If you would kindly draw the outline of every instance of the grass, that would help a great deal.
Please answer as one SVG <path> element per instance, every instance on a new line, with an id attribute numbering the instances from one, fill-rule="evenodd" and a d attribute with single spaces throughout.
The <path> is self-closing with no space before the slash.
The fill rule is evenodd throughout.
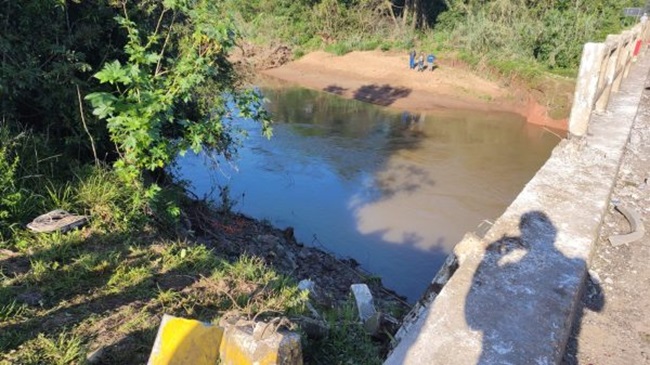
<path id="1" fill-rule="evenodd" d="M 62 207 L 71 211 L 90 215 L 91 223 L 88 227 L 67 233 L 35 234 L 20 228 L 14 230 L 10 239 L 3 241 L 2 247 L 12 252 L 11 256 L 0 256 L 0 364 L 20 363 L 67 364 L 82 363 L 87 352 L 102 346 L 110 363 L 146 363 L 161 314 L 166 313 L 209 321 L 219 318 L 225 312 L 234 310 L 252 316 L 264 311 L 278 313 L 301 312 L 304 299 L 292 281 L 273 272 L 258 259 L 243 257 L 238 261 L 230 262 L 220 257 L 205 245 L 171 238 L 149 222 L 138 187 L 126 187 L 106 168 L 82 168 L 69 180 L 48 178 L 41 191 L 32 190 L 33 195 L 41 195 L 40 210 Z M 249 288 L 264 288 L 254 292 Z"/>
<path id="2" fill-rule="evenodd" d="M 15 361 L 20 364 L 25 365 L 37 365 L 44 364 L 61 365 L 82 364 L 86 363 L 86 348 L 82 338 L 65 330 L 56 335 L 49 337 L 43 334 L 39 334 L 36 338 L 28 341 L 21 346 L 20 351 L 16 351 L 9 354 L 6 361 Z"/>
<path id="3" fill-rule="evenodd" d="M 376 345 L 366 334 L 363 328 L 357 320 L 357 310 L 353 299 L 351 298 L 344 307 L 326 312 L 325 317 L 330 327 L 330 332 L 326 340 L 315 343 L 308 347 L 305 356 L 308 362 L 316 364 L 359 364 L 378 365 L 383 363 L 382 357 L 377 349 Z"/>
<path id="4" fill-rule="evenodd" d="M 0 306 L 0 358 L 5 365 L 19 359 L 25 363 L 79 363 L 84 354 L 101 344 L 112 363 L 146 362 L 152 343 L 150 334 L 155 333 L 160 316 L 165 313 L 210 321 L 218 319 L 225 312 L 234 311 L 247 316 L 262 316 L 266 313 L 302 313 L 306 297 L 298 291 L 294 282 L 269 268 L 258 258 L 244 256 L 232 263 L 221 259 L 206 246 L 178 240 L 172 241 L 130 230 L 130 237 L 93 233 L 91 227 L 65 235 L 57 234 L 33 236 L 32 245 L 10 259 L 0 259 L 2 270 Z M 15 300 L 31 296 L 38 299 L 29 305 Z M 17 270 L 18 263 L 24 264 L 28 270 Z M 126 353 L 119 350 L 126 347 L 130 350 Z M 110 337 L 101 333 L 111 332 Z"/>

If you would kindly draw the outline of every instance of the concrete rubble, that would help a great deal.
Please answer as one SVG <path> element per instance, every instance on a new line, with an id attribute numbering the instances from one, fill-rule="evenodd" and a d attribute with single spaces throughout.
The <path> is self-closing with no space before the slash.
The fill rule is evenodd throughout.
<path id="1" fill-rule="evenodd" d="M 609 239 L 610 243 L 615 247 L 634 242 L 642 239 L 645 234 L 645 229 L 642 221 L 640 216 L 638 212 L 632 208 L 628 207 L 624 205 L 616 205 L 616 209 L 626 218 L 630 225 L 631 230 L 629 234 L 625 234 L 610 236 Z"/>
<path id="2" fill-rule="evenodd" d="M 269 365 L 273 364 L 282 365 L 303 365 L 300 336 L 296 333 L 284 330 L 278 330 L 275 324 L 258 322 L 253 325 L 242 321 L 236 322 L 221 321 L 220 324 L 225 328 L 224 337 L 219 350 L 222 365 Z"/>
<path id="3" fill-rule="evenodd" d="M 366 284 L 351 284 L 351 290 L 354 296 L 360 319 L 364 323 L 368 320 L 374 316 L 376 316 L 377 312 L 374 306 L 373 299 L 371 292 Z"/>
<path id="4" fill-rule="evenodd" d="M 366 284 L 353 284 L 350 289 L 355 299 L 355 303 L 358 311 L 359 319 L 366 333 L 374 337 L 379 338 L 387 333 L 395 333 L 401 323 L 395 318 L 389 314 L 381 312 L 376 310 L 372 294 Z"/>

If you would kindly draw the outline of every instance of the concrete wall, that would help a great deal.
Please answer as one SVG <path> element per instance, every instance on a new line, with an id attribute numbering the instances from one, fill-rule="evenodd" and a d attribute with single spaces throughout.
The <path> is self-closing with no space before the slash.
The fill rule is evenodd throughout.
<path id="1" fill-rule="evenodd" d="M 598 69 L 598 75 L 581 70 L 576 93 L 575 119 L 570 139 L 562 141 L 545 164 L 483 238 L 468 235 L 458 244 L 443 270 L 433 281 L 424 301 L 416 307 L 398 334 L 400 341 L 384 364 L 557 364 L 561 360 L 603 216 L 608 207 L 611 192 L 650 67 L 650 57 L 642 57 L 632 66 L 635 43 L 647 28 L 640 25 L 618 38 L 609 37 L 606 43 L 594 46 L 586 45 L 583 60 L 597 65 L 584 68 L 590 70 Z M 585 94 L 588 103 L 579 101 Z"/>

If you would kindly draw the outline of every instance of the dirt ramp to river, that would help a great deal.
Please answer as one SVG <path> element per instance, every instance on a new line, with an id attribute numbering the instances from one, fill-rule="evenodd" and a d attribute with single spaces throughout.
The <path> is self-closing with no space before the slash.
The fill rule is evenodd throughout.
<path id="1" fill-rule="evenodd" d="M 333 93 L 347 98 L 351 98 L 384 106 L 413 111 L 430 111 L 445 108 L 490 111 L 508 111 L 524 115 L 529 122 L 566 130 L 566 118 L 571 100 L 573 83 L 568 80 L 557 82 L 540 81 L 538 89 L 529 90 L 512 82 L 507 86 L 472 72 L 465 66 L 457 62 L 441 60 L 433 70 L 428 68 L 421 72 L 409 69 L 407 54 L 376 51 L 352 52 L 342 56 L 337 56 L 320 51 L 309 54 L 300 59 L 275 68 L 264 70 L 262 73 L 309 88 Z"/>

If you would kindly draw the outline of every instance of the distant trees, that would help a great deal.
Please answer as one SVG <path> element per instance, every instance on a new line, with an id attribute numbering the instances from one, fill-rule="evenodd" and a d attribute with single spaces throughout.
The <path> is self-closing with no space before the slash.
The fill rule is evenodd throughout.
<path id="1" fill-rule="evenodd" d="M 434 25 L 438 15 L 447 9 L 447 4 L 445 0 L 393 0 L 393 7 L 399 9 L 398 14 L 400 14 L 403 26 L 408 26 L 414 29 L 426 29 Z"/>

